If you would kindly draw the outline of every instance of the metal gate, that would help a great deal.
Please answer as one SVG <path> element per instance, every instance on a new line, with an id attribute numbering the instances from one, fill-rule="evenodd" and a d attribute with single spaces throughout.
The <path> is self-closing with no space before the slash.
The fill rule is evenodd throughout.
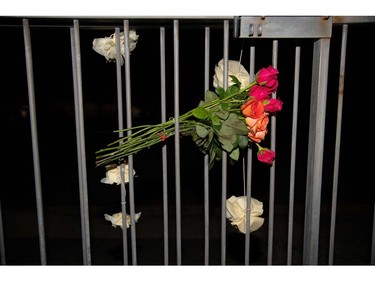
<path id="1" fill-rule="evenodd" d="M 3 185 L 0 201 L 0 247 L 2 264 L 141 264 L 200 264 L 204 265 L 299 264 L 375 264 L 374 232 L 374 200 L 372 188 L 366 179 L 370 173 L 362 151 L 358 151 L 357 134 L 370 119 L 361 107 L 370 91 L 364 84 L 371 76 L 372 49 L 360 42 L 373 34 L 375 17 L 237 17 L 205 19 L 183 18 L 72 19 L 68 18 L 1 18 L 3 63 L 1 119 L 5 144 L 3 160 L 7 168 L 2 173 L 2 179 L 11 179 L 11 184 Z M 226 155 L 210 169 L 208 156 L 198 151 L 191 140 L 181 137 L 171 138 L 160 146 L 152 147 L 127 158 L 129 171 L 135 170 L 126 183 L 106 185 L 101 180 L 105 174 L 103 167 L 95 167 L 95 152 L 122 135 L 113 134 L 118 129 L 175 120 L 183 113 L 197 106 L 207 90 L 213 90 L 212 80 L 214 68 L 221 58 L 224 62 L 224 78 L 228 75 L 228 60 L 235 60 L 244 65 L 252 81 L 260 67 L 271 65 L 279 70 L 279 88 L 275 94 L 283 100 L 283 110 L 271 118 L 266 143 L 277 155 L 275 162 L 269 167 L 256 162 L 255 146 L 248 146 L 235 164 Z M 226 201 L 231 195 L 253 197 L 264 203 L 264 223 L 256 232 L 239 233 L 227 220 Z M 93 39 L 106 37 L 115 34 L 117 52 L 110 63 L 92 49 Z M 126 223 L 126 213 L 131 227 L 112 229 L 102 215 L 116 210 L 122 214 L 122 223 Z M 133 29 L 139 35 L 136 47 L 131 50 L 128 37 Z M 124 32 L 124 64 L 120 55 L 120 32 Z M 358 106 L 358 91 L 366 93 Z M 360 116 L 361 121 L 352 121 L 353 114 Z M 344 92 L 349 96 L 346 103 Z"/>

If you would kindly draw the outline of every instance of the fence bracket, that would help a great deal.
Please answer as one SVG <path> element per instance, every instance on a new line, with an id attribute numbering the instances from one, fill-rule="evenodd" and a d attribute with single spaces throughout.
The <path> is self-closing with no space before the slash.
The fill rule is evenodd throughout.
<path id="1" fill-rule="evenodd" d="M 332 22 L 332 17 L 326 16 L 297 17 L 269 16 L 259 16 L 255 17 L 241 16 L 236 16 L 234 19 L 234 37 L 237 38 L 293 38 L 331 38 Z"/>

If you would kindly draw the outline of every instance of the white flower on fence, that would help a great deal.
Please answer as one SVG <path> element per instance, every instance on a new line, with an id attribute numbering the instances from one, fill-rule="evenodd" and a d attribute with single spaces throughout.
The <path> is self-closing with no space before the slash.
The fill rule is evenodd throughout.
<path id="1" fill-rule="evenodd" d="M 121 183 L 121 166 L 117 166 L 114 168 L 108 169 L 106 172 L 106 177 L 102 179 L 101 178 L 101 183 L 110 184 L 115 184 L 120 185 Z M 124 183 L 128 183 L 129 181 L 129 168 L 127 164 L 125 164 L 123 170 L 124 168 Z M 135 175 L 135 171 L 133 168 L 133 175 Z"/>
<path id="2" fill-rule="evenodd" d="M 111 62 L 116 60 L 116 38 L 115 33 L 107 37 L 101 38 L 97 38 L 93 40 L 93 50 L 102 55 L 106 58 L 107 62 Z M 130 29 L 129 34 L 129 50 L 130 52 L 134 50 L 136 46 L 139 35 L 136 34 L 136 31 Z M 122 31 L 120 34 L 120 39 L 121 61 L 121 65 L 125 64 L 124 63 L 124 55 L 125 51 L 124 42 L 124 34 Z"/>
<path id="3" fill-rule="evenodd" d="M 112 215 L 104 214 L 104 216 L 106 220 L 111 222 L 113 227 L 115 228 L 119 225 L 122 229 L 123 228 L 122 219 L 122 212 L 120 212 Z M 130 222 L 130 215 L 126 214 L 126 224 L 127 228 L 129 228 L 131 223 Z M 135 222 L 137 222 L 141 215 L 141 212 L 135 214 Z"/>
<path id="4" fill-rule="evenodd" d="M 229 87 L 235 84 L 232 80 L 230 76 L 232 75 L 236 77 L 241 83 L 241 88 L 243 88 L 250 84 L 250 79 L 249 74 L 245 68 L 237 61 L 232 60 L 228 60 L 228 87 Z M 223 88 L 224 86 L 223 78 L 224 68 L 224 59 L 221 59 L 215 67 L 215 73 L 213 77 L 213 86 L 216 88 L 220 87 Z"/>
<path id="5" fill-rule="evenodd" d="M 247 196 L 243 196 L 237 197 L 232 195 L 226 202 L 226 218 L 230 220 L 232 225 L 236 227 L 241 233 L 246 233 L 246 206 Z M 250 197 L 250 232 L 256 231 L 262 226 L 264 222 L 264 218 L 258 217 L 263 214 L 263 203 L 256 199 Z"/>

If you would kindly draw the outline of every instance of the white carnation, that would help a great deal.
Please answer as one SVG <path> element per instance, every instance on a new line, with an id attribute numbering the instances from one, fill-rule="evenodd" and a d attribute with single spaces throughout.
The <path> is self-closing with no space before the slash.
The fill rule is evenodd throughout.
<path id="1" fill-rule="evenodd" d="M 231 221 L 231 224 L 237 228 L 241 233 L 246 233 L 246 205 L 247 197 L 245 196 L 235 197 L 237 196 L 231 196 L 226 202 L 226 218 Z M 250 198 L 250 232 L 256 231 L 258 229 L 262 226 L 264 222 L 264 218 L 259 217 L 263 214 L 263 203 L 255 198 Z"/>
<path id="2" fill-rule="evenodd" d="M 102 55 L 106 58 L 107 61 L 111 62 L 116 60 L 116 38 L 115 33 L 107 37 L 101 38 L 97 38 L 93 40 L 93 49 L 98 53 Z M 134 50 L 136 46 L 139 35 L 138 36 L 134 30 L 130 30 L 129 33 L 129 50 L 130 52 Z M 124 55 L 125 51 L 124 40 L 125 40 L 123 31 L 120 34 L 120 39 L 121 61 L 121 65 L 125 64 L 124 63 Z"/>
<path id="3" fill-rule="evenodd" d="M 101 182 L 107 184 L 115 184 L 120 185 L 121 183 L 121 166 L 115 166 L 117 167 L 107 170 L 105 178 L 101 179 Z M 128 183 L 129 181 L 129 168 L 127 164 L 125 164 L 123 169 L 124 169 L 123 175 L 124 177 L 124 183 Z M 135 175 L 135 171 L 133 168 L 133 175 Z"/>

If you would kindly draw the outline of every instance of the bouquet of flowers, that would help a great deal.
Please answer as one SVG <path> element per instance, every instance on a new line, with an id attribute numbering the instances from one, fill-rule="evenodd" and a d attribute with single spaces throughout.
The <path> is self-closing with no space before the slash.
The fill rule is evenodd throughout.
<path id="1" fill-rule="evenodd" d="M 258 160 L 271 165 L 275 157 L 275 152 L 259 145 L 265 138 L 270 115 L 282 110 L 282 100 L 271 97 L 278 87 L 278 70 L 271 66 L 261 69 L 256 73 L 254 81 L 249 82 L 249 75 L 245 69 L 239 62 L 230 60 L 228 66 L 228 89 L 223 89 L 223 60 L 221 60 L 215 68 L 214 82 L 215 92 L 207 90 L 204 100 L 200 101 L 197 107 L 179 116 L 178 120 L 172 118 L 165 122 L 151 125 L 142 125 L 122 130 L 124 132 L 131 130 L 131 134 L 123 137 L 96 152 L 96 165 L 100 166 L 112 164 L 117 165 L 125 162 L 127 156 L 138 153 L 144 149 L 163 142 L 168 138 L 175 135 L 175 122 L 179 122 L 179 128 L 181 136 L 190 136 L 200 151 L 209 155 L 210 169 L 216 161 L 221 160 L 224 150 L 234 162 L 239 159 L 240 150 L 246 148 L 250 142 L 255 143 L 258 149 L 257 156 Z"/>

